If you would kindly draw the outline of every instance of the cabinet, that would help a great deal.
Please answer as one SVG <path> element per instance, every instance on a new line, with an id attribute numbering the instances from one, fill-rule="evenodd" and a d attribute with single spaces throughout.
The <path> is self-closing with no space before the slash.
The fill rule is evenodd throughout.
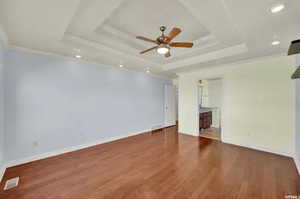
<path id="1" fill-rule="evenodd" d="M 212 123 L 212 111 L 207 112 L 201 113 L 200 112 L 199 119 L 199 127 L 200 131 L 202 129 L 206 129 L 211 127 Z"/>

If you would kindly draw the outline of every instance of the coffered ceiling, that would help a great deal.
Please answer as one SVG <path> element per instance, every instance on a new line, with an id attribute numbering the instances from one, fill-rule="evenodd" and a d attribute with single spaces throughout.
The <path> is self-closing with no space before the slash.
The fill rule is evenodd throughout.
<path id="1" fill-rule="evenodd" d="M 8 36 L 10 47 L 21 47 L 54 54 L 73 57 L 77 54 L 81 55 L 82 59 L 118 67 L 122 63 L 128 70 L 145 71 L 148 67 L 152 73 L 170 77 L 174 77 L 177 72 L 181 72 L 253 58 L 283 53 L 287 51 L 288 44 L 292 40 L 300 38 L 300 2 L 296 0 L 253 0 L 249 1 L 233 0 L 108 0 L 28 0 L 24 1 L 16 0 L 1 0 L 0 5 L 0 22 Z M 182 28 L 182 33 L 173 41 L 181 41 L 194 42 L 194 47 L 190 49 L 180 48 L 171 48 L 171 58 L 166 58 L 153 51 L 143 55 L 138 54 L 143 50 L 151 47 L 154 45 L 134 38 L 138 35 L 145 36 L 149 38 L 156 39 L 160 34 L 159 28 L 162 24 L 168 27 L 167 32 L 174 27 Z M 284 3 L 286 8 L 282 12 L 274 14 L 270 12 L 270 8 L 278 3 Z M 271 46 L 272 40 L 279 40 L 281 45 Z"/>

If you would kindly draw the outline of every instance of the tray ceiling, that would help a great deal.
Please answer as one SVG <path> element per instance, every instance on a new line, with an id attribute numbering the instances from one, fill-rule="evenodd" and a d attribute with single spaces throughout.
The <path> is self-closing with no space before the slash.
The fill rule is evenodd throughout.
<path id="1" fill-rule="evenodd" d="M 177 72 L 208 66 L 214 63 L 221 64 L 240 60 L 281 53 L 285 51 L 290 40 L 297 39 L 300 31 L 299 20 L 300 15 L 296 8 L 300 6 L 299 1 L 284 1 L 286 9 L 278 15 L 270 14 L 269 9 L 277 0 L 264 1 L 258 0 L 247 1 L 233 0 L 150 0 L 75 0 L 45 1 L 41 2 L 34 0 L 21 1 L 15 0 L 3 0 L 0 4 L 0 21 L 8 35 L 10 46 L 14 46 L 32 49 L 49 53 L 75 57 L 75 53 L 80 53 L 84 59 L 95 62 L 102 63 L 118 67 L 122 62 L 128 70 L 144 71 L 147 67 L 154 73 L 171 77 Z M 160 35 L 159 28 L 162 24 L 168 27 L 167 33 L 174 27 L 182 28 L 182 33 L 173 41 L 181 41 L 194 42 L 194 47 L 190 49 L 171 48 L 172 57 L 166 59 L 153 51 L 144 55 L 139 55 L 140 51 L 153 46 L 152 44 L 135 39 L 137 35 L 145 36 L 154 39 Z M 281 40 L 281 45 L 275 48 L 269 44 L 275 38 Z"/>

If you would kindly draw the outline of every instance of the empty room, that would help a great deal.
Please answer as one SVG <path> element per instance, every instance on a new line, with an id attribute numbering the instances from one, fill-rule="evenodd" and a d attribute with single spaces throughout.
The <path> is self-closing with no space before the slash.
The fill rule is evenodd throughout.
<path id="1" fill-rule="evenodd" d="M 293 0 L 114 0 L 0 0 L 0 199 L 300 199 L 300 1 Z"/>

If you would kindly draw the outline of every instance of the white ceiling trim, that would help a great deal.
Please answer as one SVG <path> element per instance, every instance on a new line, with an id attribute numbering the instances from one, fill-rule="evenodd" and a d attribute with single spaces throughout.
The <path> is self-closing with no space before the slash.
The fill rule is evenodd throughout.
<path id="1" fill-rule="evenodd" d="M 101 29 L 111 34 L 119 37 L 125 40 L 130 41 L 137 42 L 137 41 L 134 36 L 123 31 L 117 29 L 109 25 L 104 25 L 99 29 Z M 142 43 L 144 42 L 139 42 L 139 46 L 140 45 L 146 48 L 150 47 L 144 43 L 146 42 Z"/>
<path id="2" fill-rule="evenodd" d="M 211 47 L 215 46 L 221 43 L 217 41 L 213 41 L 215 42 L 205 44 L 200 46 L 196 48 L 187 49 L 185 52 L 177 53 L 176 56 L 178 57 L 188 55 L 200 50 L 201 50 Z M 171 57 L 170 60 L 177 58 L 175 57 Z M 172 62 L 172 61 L 168 64 L 172 64 L 177 62 Z M 183 58 L 179 59 L 182 60 L 182 59 Z"/>
<path id="3" fill-rule="evenodd" d="M 135 36 L 113 27 L 105 24 L 106 19 L 112 16 L 116 10 L 120 8 L 124 2 L 128 0 L 116 0 L 102 15 L 101 13 L 100 21 L 96 24 L 94 22 L 94 28 L 90 27 L 84 32 L 96 33 L 101 29 L 105 31 L 114 35 L 120 36 L 121 38 L 131 42 L 136 43 Z M 216 38 L 213 34 L 211 34 L 204 37 L 197 39 L 193 41 L 194 45 L 194 48 L 183 51 L 176 53 L 176 56 L 181 57 L 188 55 L 195 52 L 195 51 L 214 46 L 219 44 Z M 160 65 L 164 64 L 153 60 L 149 57 L 141 58 L 138 54 L 132 55 L 133 53 L 129 55 L 129 52 L 111 47 L 106 44 L 97 42 L 97 46 L 98 45 L 97 49 L 101 49 L 98 47 L 102 44 L 101 48 L 108 50 L 113 53 L 122 54 L 138 60 L 142 60 L 147 63 L 153 65 Z M 187 4 L 186 0 L 175 0 L 179 3 L 183 5 L 182 6 L 186 8 L 187 12 L 188 12 L 197 19 L 199 18 L 193 9 L 190 9 L 191 5 Z M 65 34 L 65 36 L 72 35 L 82 35 L 81 39 L 85 39 L 90 42 L 93 42 L 85 36 L 87 34 L 78 34 L 75 32 L 70 31 Z M 148 48 L 145 43 L 140 42 L 137 44 Z M 167 63 L 176 63 L 170 58 Z M 132 49 L 137 50 L 131 47 L 133 46 L 126 45 Z M 179 58 L 176 60 L 181 60 L 184 58 Z M 115 42 L 112 38 L 111 42 Z M 124 45 L 126 43 L 121 43 Z"/>
<path id="4" fill-rule="evenodd" d="M 72 21 L 72 20 L 76 14 L 76 13 L 80 6 L 80 0 L 77 0 L 76 4 L 74 4 L 73 9 L 74 11 L 68 16 L 67 17 L 68 19 L 66 25 L 65 23 L 65 27 L 64 30 L 60 36 L 59 40 L 60 39 L 62 39 L 66 33 L 67 30 L 69 26 Z"/>
<path id="5" fill-rule="evenodd" d="M 237 61 L 223 64 L 214 65 L 214 69 L 219 70 L 223 68 L 227 70 L 229 69 L 233 69 L 239 67 L 240 64 L 244 64 L 251 63 L 258 61 L 275 58 L 281 57 L 287 55 L 284 53 L 279 53 L 277 54 L 276 54 L 268 56 L 264 56 L 251 58 Z M 176 74 L 178 77 L 190 74 L 197 74 L 197 73 L 202 71 L 211 70 L 211 68 L 199 68 L 199 69 L 191 71 L 177 72 L 176 73 Z"/>
<path id="6" fill-rule="evenodd" d="M 174 63 L 168 64 L 163 65 L 163 70 L 167 71 L 168 70 L 174 69 L 191 65 L 199 63 L 202 63 L 218 59 L 240 54 L 244 53 L 248 51 L 246 44 L 241 44 L 239 45 L 238 45 L 220 50 L 204 54 L 190 58 L 182 60 L 183 61 L 178 61 Z"/>
<path id="7" fill-rule="evenodd" d="M 45 55 L 46 56 L 52 56 L 62 58 L 71 61 L 78 61 L 88 63 L 90 63 L 102 66 L 107 66 L 120 70 L 139 73 L 144 73 L 147 75 L 163 79 L 167 79 L 169 80 L 173 78 L 167 77 L 168 76 L 152 73 L 146 73 L 140 70 L 135 70 L 129 69 L 125 67 L 121 68 L 117 66 L 108 64 L 106 63 L 93 60 L 89 59 L 86 59 L 86 57 L 82 57 L 81 59 L 76 58 L 73 56 L 64 55 L 60 53 L 55 53 L 47 51 L 38 50 L 20 46 L 12 45 L 8 45 L 7 48 L 12 50 L 16 50 L 23 51 L 28 53 Z"/>
<path id="8" fill-rule="evenodd" d="M 120 8 L 122 4 L 125 0 L 118 0 L 113 2 L 116 4 L 113 6 L 112 7 L 106 15 L 103 15 L 101 19 L 98 24 L 94 26 L 95 28 L 90 32 L 95 32 L 97 28 L 103 24 L 106 20 L 108 18 L 114 13 L 114 11 Z"/>
<path id="9" fill-rule="evenodd" d="M 210 34 L 204 37 L 200 37 L 202 38 L 193 41 L 195 47 L 196 46 L 201 45 L 201 43 L 211 41 L 216 41 L 216 37 L 214 35 Z"/>
<path id="10" fill-rule="evenodd" d="M 240 31 L 236 31 L 237 28 L 232 19 L 231 15 L 228 15 L 225 4 L 223 0 L 219 0 L 222 2 L 222 9 L 219 7 L 222 10 L 214 10 L 214 12 L 219 12 L 223 14 L 222 17 L 224 18 L 218 18 L 220 19 L 214 21 L 210 21 L 201 16 L 199 10 L 194 4 L 194 3 L 198 1 L 192 2 L 188 0 L 176 0 L 179 2 L 202 24 L 210 31 L 212 35 L 213 35 L 220 40 L 225 40 L 224 35 L 224 31 L 229 31 L 233 34 L 234 33 L 236 37 L 235 36 L 235 40 L 237 40 L 241 43 L 242 41 L 240 37 Z M 208 2 L 204 2 L 207 4 L 213 3 L 213 1 L 206 1 Z M 211 14 L 207 17 L 211 18 L 215 16 Z M 221 25 L 223 29 L 221 32 L 219 29 Z M 225 8 L 225 13 L 224 11 Z"/>
<path id="11" fill-rule="evenodd" d="M 161 65 L 158 64 L 133 55 L 128 54 L 118 50 L 114 49 L 104 45 L 84 39 L 80 37 L 71 35 L 65 35 L 65 39 L 74 42 L 79 43 L 83 45 L 91 47 L 102 51 L 114 54 L 120 56 L 130 59 L 135 59 L 133 60 L 138 61 L 143 63 L 147 66 L 150 67 L 154 67 L 161 70 L 162 69 Z"/>

